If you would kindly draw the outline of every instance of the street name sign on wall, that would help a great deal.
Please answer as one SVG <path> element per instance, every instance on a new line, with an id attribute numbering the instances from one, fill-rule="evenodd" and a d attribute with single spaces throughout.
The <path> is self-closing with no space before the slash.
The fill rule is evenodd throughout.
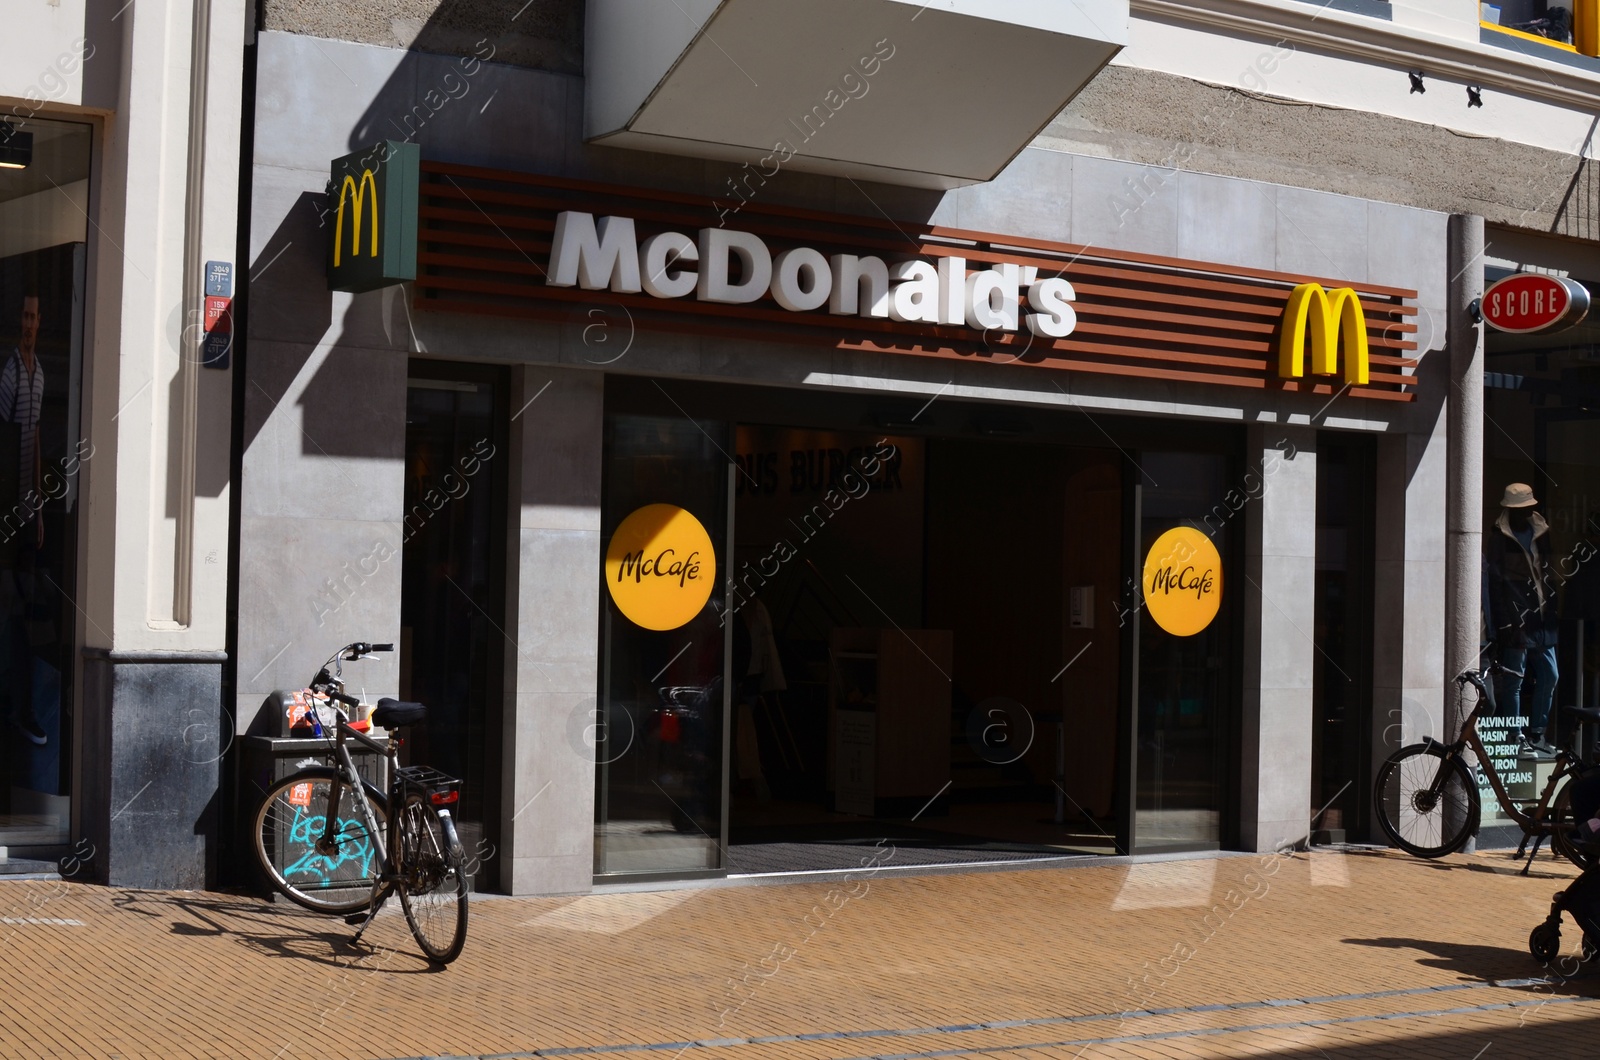
<path id="1" fill-rule="evenodd" d="M 333 160 L 328 188 L 328 209 L 323 227 L 329 232 L 327 276 L 330 290 L 356 292 L 375 290 L 415 279 L 417 241 L 420 150 L 416 144 L 386 141 Z"/>

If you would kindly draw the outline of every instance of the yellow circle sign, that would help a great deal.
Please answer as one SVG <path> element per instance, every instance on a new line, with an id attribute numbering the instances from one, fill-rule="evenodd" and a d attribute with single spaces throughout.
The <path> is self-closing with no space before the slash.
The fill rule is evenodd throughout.
<path id="1" fill-rule="evenodd" d="M 1145 605 L 1154 621 L 1164 630 L 1177 636 L 1191 636 L 1204 630 L 1219 612 L 1222 589 L 1222 565 L 1220 556 L 1211 538 L 1190 527 L 1177 527 L 1164 532 L 1150 548 L 1144 564 L 1142 589 Z"/>
<path id="2" fill-rule="evenodd" d="M 661 631 L 680 628 L 700 612 L 709 598 L 715 575 L 715 559 L 712 541 L 702 524 L 687 510 L 668 504 L 650 504 L 631 513 L 614 532 L 605 558 L 605 575 L 611 597 L 626 618 L 644 628 Z"/>

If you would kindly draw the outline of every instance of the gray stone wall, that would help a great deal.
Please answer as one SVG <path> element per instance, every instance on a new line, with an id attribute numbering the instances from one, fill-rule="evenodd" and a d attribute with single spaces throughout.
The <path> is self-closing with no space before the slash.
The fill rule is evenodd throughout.
<path id="1" fill-rule="evenodd" d="M 1482 214 L 1489 222 L 1587 239 L 1600 239 L 1600 192 L 1589 160 L 1496 139 L 1466 136 L 1435 126 L 1364 112 L 1266 98 L 1234 89 L 1161 73 L 1115 66 L 1106 68 L 1042 133 L 1037 145 L 1183 170 L 1204 172 L 1349 195 L 1440 211 Z"/>
<path id="2" fill-rule="evenodd" d="M 360 564 L 400 534 L 406 357 L 454 358 L 520 366 L 514 410 L 551 383 L 514 423 L 509 605 L 519 649 L 508 662 L 499 885 L 512 891 L 581 892 L 592 857 L 593 767 L 570 733 L 595 691 L 597 614 L 598 504 L 603 372 L 723 380 L 761 386 L 861 390 L 1133 414 L 1385 432 L 1398 445 L 1379 488 L 1386 545 L 1380 559 L 1381 604 L 1406 627 L 1382 627 L 1380 642 L 1404 645 L 1376 680 L 1381 711 L 1407 718 L 1441 699 L 1444 376 L 1430 374 L 1413 406 L 1053 371 L 1022 365 L 960 363 L 721 337 L 633 331 L 626 313 L 603 315 L 605 346 L 594 345 L 596 319 L 578 313 L 564 325 L 414 310 L 404 288 L 352 296 L 328 292 L 323 274 L 328 160 L 383 137 L 414 139 L 429 158 L 704 195 L 708 225 L 739 166 L 586 145 L 581 141 L 582 79 L 493 61 L 462 68 L 454 57 L 269 31 L 261 36 L 249 284 L 250 303 L 240 547 L 254 574 L 240 584 L 238 720 L 247 728 L 267 691 L 303 681 L 323 655 L 348 639 L 395 639 L 399 614 L 398 563 Z M 1438 351 L 1445 341 L 1446 215 L 1382 201 L 1403 198 L 1401 186 L 1341 186 L 1317 171 L 1264 162 L 1246 169 L 1245 140 L 1232 162 L 1242 174 L 1290 181 L 1301 188 L 1161 167 L 1181 118 L 1146 114 L 1151 127 L 1116 144 L 1082 142 L 1069 154 L 1058 122 L 1041 149 L 1025 150 L 995 182 L 943 194 L 785 171 L 760 188 L 758 201 L 1023 235 L 1417 289 L 1421 347 Z M 1297 833 L 1307 808 L 1304 642 L 1295 635 L 1258 646 L 1245 841 L 1266 846 Z M 1302 599 L 1303 542 L 1262 535 L 1257 614 L 1276 616 L 1268 601 Z M 1307 526 L 1300 493 L 1290 489 L 1261 512 L 1266 527 Z M 450 74 L 469 88 L 419 116 L 418 104 Z M 363 671 L 368 693 L 396 687 L 388 662 Z M 1298 651 L 1293 674 L 1264 654 L 1280 647 Z M 1362 191 L 1378 202 L 1328 191 Z"/>
<path id="3" fill-rule="evenodd" d="M 487 46 L 497 62 L 565 73 L 582 73 L 584 0 L 264 0 L 261 28 L 327 38 L 454 55 L 485 57 Z"/>

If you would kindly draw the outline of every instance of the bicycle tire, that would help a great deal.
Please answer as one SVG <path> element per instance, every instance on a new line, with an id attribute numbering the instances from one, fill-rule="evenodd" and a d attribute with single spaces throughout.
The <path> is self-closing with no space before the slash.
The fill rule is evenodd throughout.
<path id="1" fill-rule="evenodd" d="M 1459 757 L 1447 761 L 1440 746 L 1419 744 L 1405 747 L 1390 756 L 1379 769 L 1374 786 L 1374 803 L 1380 828 L 1397 847 L 1414 856 L 1431 859 L 1459 851 L 1477 830 L 1481 811 L 1480 797 L 1473 777 Z M 1447 770 L 1437 792 L 1433 788 L 1441 767 Z"/>
<path id="2" fill-rule="evenodd" d="M 313 767 L 296 772 L 275 784 L 264 796 L 253 819 L 252 844 L 263 872 L 274 889 L 297 904 L 312 911 L 332 915 L 351 913 L 369 907 L 376 871 L 381 871 L 377 844 L 373 843 L 358 809 L 346 820 L 341 809 L 340 850 L 337 859 L 318 854 L 312 844 L 323 828 L 329 785 L 341 773 L 330 767 Z M 387 799 L 369 783 L 363 786 L 381 834 L 387 826 Z M 297 785 L 312 785 L 297 792 Z"/>
<path id="3" fill-rule="evenodd" d="M 464 945 L 468 918 L 468 886 L 464 854 L 450 816 L 441 814 L 423 796 L 414 794 L 407 799 L 398 825 L 399 844 L 397 889 L 410 929 L 427 958 L 436 963 L 447 964 L 458 958 Z"/>

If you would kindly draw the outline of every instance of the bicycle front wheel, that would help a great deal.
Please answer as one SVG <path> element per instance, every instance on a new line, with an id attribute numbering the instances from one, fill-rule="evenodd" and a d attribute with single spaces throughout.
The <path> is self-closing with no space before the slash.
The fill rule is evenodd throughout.
<path id="1" fill-rule="evenodd" d="M 339 775 L 335 769 L 319 767 L 300 771 L 284 779 L 268 791 L 255 816 L 252 839 L 257 859 L 273 887 L 297 904 L 319 913 L 346 914 L 368 907 L 376 873 L 381 871 L 381 857 L 352 791 L 341 794 L 339 817 L 330 839 L 324 842 L 330 786 Z M 380 832 L 386 827 L 387 816 L 384 796 L 369 785 L 364 789 Z"/>
<path id="2" fill-rule="evenodd" d="M 468 884 L 462 849 L 449 813 L 442 814 L 419 794 L 408 798 L 398 823 L 399 843 L 397 890 L 411 930 L 428 959 L 444 965 L 459 957 L 466 936 Z"/>
<path id="3" fill-rule="evenodd" d="M 1377 775 L 1374 796 L 1379 824 L 1389 839 L 1406 852 L 1422 858 L 1437 858 L 1460 850 L 1476 830 L 1480 816 L 1480 800 L 1476 784 L 1461 758 L 1447 759 L 1438 745 L 1418 745 L 1403 748 L 1385 760 Z"/>

